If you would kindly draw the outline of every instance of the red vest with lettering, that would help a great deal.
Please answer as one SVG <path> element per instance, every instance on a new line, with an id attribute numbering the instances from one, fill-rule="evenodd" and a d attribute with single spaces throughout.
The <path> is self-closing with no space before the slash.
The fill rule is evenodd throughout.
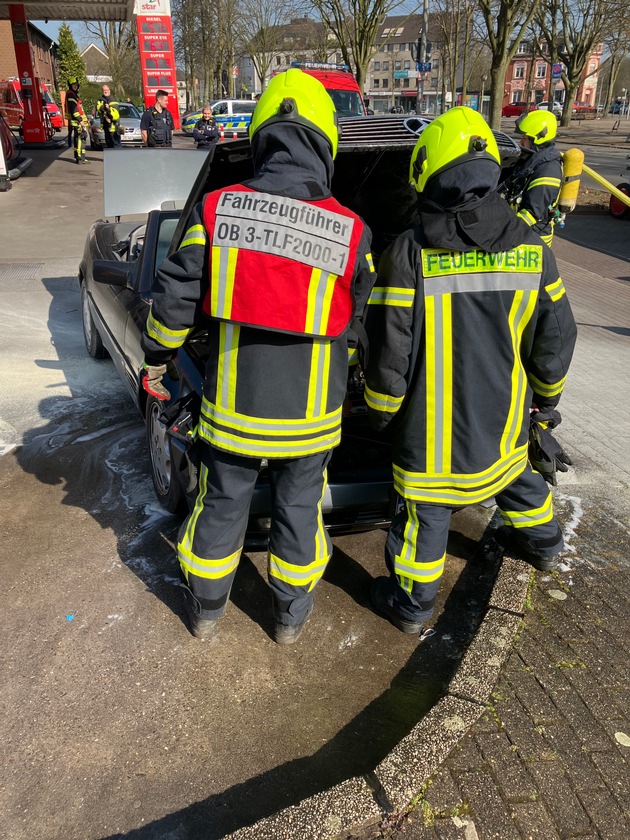
<path id="1" fill-rule="evenodd" d="M 364 229 L 360 218 L 331 197 L 320 201 L 304 201 L 256 191 L 239 184 L 210 193 L 204 201 L 203 222 L 209 238 L 209 289 L 203 304 L 204 312 L 211 317 L 240 324 L 299 335 L 333 338 L 343 333 L 353 317 L 352 285 L 358 247 Z"/>

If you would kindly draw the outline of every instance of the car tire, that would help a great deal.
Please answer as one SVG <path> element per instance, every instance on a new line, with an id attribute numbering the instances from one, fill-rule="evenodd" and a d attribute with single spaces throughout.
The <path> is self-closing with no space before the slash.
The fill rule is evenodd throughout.
<path id="1" fill-rule="evenodd" d="M 171 513 L 183 512 L 186 508 L 186 502 L 184 493 L 175 470 L 171 454 L 170 440 L 167 434 L 166 426 L 159 419 L 164 406 L 163 402 L 154 397 L 148 396 L 145 413 L 147 444 L 149 453 L 150 471 L 156 494 L 161 505 Z"/>
<path id="2" fill-rule="evenodd" d="M 85 345 L 88 353 L 91 358 L 99 360 L 105 359 L 109 355 L 103 343 L 100 335 L 92 317 L 89 306 L 89 297 L 85 283 L 81 283 L 81 302 L 82 322 Z"/>
<path id="3" fill-rule="evenodd" d="M 630 215 L 630 208 L 615 196 L 611 194 L 609 205 L 610 214 L 615 218 L 620 219 L 628 218 Z M 617 189 L 630 197 L 630 183 L 622 183 L 617 185 Z"/>

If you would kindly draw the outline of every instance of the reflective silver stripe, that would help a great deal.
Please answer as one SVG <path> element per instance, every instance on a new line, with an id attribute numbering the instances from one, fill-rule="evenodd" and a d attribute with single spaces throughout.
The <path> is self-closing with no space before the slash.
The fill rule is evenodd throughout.
<path id="1" fill-rule="evenodd" d="M 400 287 L 396 288 L 392 287 L 373 287 L 368 300 L 368 304 L 372 305 L 377 304 L 410 307 L 413 305 L 415 294 L 415 289 L 411 289 Z"/>
<path id="2" fill-rule="evenodd" d="M 434 489 L 415 485 L 411 486 L 406 483 L 394 472 L 394 486 L 397 492 L 406 499 L 421 502 L 429 502 L 439 504 L 468 505 L 487 499 L 499 492 L 523 472 L 527 462 L 525 457 L 522 462 L 514 465 L 511 469 L 493 483 L 481 488 L 459 490 L 453 487 L 441 489 Z"/>
<path id="3" fill-rule="evenodd" d="M 271 575 L 288 583 L 296 585 L 303 585 L 310 582 L 313 578 L 319 579 L 325 570 L 328 561 L 328 557 L 317 559 L 307 566 L 298 566 L 294 564 L 287 563 L 269 552 L 268 558 L 269 562 L 269 571 Z"/>
<path id="4" fill-rule="evenodd" d="M 468 475 L 464 474 L 432 475 L 410 472 L 395 464 L 393 466 L 394 476 L 402 483 L 411 488 L 415 487 L 422 488 L 428 486 L 447 489 L 460 487 L 473 489 L 478 488 L 483 488 L 500 476 L 507 470 L 526 459 L 527 445 L 520 447 L 498 461 L 486 470 L 480 473 Z"/>
<path id="5" fill-rule="evenodd" d="M 453 275 L 445 275 L 438 277 L 427 277 L 424 282 L 425 296 L 429 296 L 464 292 L 465 293 L 499 291 L 533 290 L 539 288 L 540 274 L 524 273 L 503 272 L 499 273 L 488 273 Z"/>
<path id="6" fill-rule="evenodd" d="M 306 455 L 324 451 L 336 447 L 340 441 L 340 427 L 329 434 L 321 435 L 302 441 L 292 440 L 284 438 L 280 441 L 264 440 L 241 437 L 226 433 L 207 422 L 201 417 L 199 423 L 199 433 L 200 437 L 219 448 L 229 451 L 254 457 L 273 457 Z"/>
<path id="7" fill-rule="evenodd" d="M 553 518 L 553 502 L 551 493 L 539 508 L 522 511 L 511 511 L 499 509 L 505 525 L 506 524 L 516 528 L 530 527 L 548 522 Z"/>
<path id="8" fill-rule="evenodd" d="M 238 414 L 224 411 L 218 406 L 211 403 L 204 396 L 202 404 L 202 414 L 210 421 L 214 421 L 231 429 L 245 433 L 250 432 L 275 436 L 291 434 L 303 434 L 326 431 L 338 425 L 341 421 L 342 412 L 341 408 L 330 414 L 321 416 L 311 419 L 295 419 L 289 420 L 260 418 L 242 414 Z"/>
<path id="9" fill-rule="evenodd" d="M 330 311 L 330 306 L 337 274 L 323 272 L 318 269 L 313 269 L 310 283 L 308 309 L 306 320 L 306 330 L 310 333 L 322 335 L 326 333 Z"/>

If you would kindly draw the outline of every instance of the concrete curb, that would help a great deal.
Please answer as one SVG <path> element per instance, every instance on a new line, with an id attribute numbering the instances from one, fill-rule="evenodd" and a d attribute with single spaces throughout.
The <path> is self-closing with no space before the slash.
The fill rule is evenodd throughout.
<path id="1" fill-rule="evenodd" d="M 428 713 L 371 773 L 363 777 L 355 777 L 226 836 L 223 840 L 260 840 L 272 837 L 276 840 L 330 840 L 371 825 L 376 825 L 390 814 L 404 812 L 454 747 L 483 713 L 517 633 L 532 572 L 522 561 L 505 556 L 500 564 L 485 614 L 445 694 Z"/>

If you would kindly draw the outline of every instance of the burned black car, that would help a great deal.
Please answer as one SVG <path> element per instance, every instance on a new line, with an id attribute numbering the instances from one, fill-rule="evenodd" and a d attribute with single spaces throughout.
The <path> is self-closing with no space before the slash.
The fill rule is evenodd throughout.
<path id="1" fill-rule="evenodd" d="M 149 211 L 145 221 L 97 221 L 90 230 L 79 272 L 84 336 L 88 353 L 95 359 L 110 355 L 134 402 L 145 418 L 152 477 L 160 503 L 173 513 L 195 499 L 195 450 L 189 432 L 196 426 L 208 347 L 204 330 L 195 332 L 177 354 L 175 378 L 165 382 L 173 398 L 167 406 L 146 394 L 140 384 L 139 374 L 143 360 L 140 338 L 148 313 L 152 285 L 157 265 L 181 243 L 193 208 L 206 192 L 251 178 L 252 168 L 249 140 L 244 139 L 219 144 L 213 159 L 194 151 L 154 150 L 150 156 L 123 152 L 109 158 L 118 168 L 110 179 L 105 171 L 106 212 L 116 217 L 119 208 L 108 207 L 107 185 L 117 179 L 128 187 L 134 173 L 141 186 L 148 181 L 138 169 L 140 156 L 154 167 L 162 165 L 172 172 L 176 155 L 193 155 L 192 166 L 199 170 L 185 201 L 181 201 L 181 182 L 172 188 L 175 194 L 147 198 L 163 208 Z M 373 231 L 374 260 L 396 236 L 416 223 L 416 197 L 408 182 L 409 158 L 419 132 L 428 122 L 425 118 L 394 116 L 339 119 L 342 131 L 335 166 L 333 195 L 361 216 Z M 331 533 L 347 533 L 386 526 L 390 518 L 393 504 L 389 443 L 369 428 L 360 371 L 349 368 L 347 409 L 343 420 L 341 445 L 335 449 L 329 469 L 323 508 L 325 522 Z M 269 498 L 264 461 L 250 513 L 249 543 L 263 542 L 268 525 Z M 509 136 L 495 132 L 505 167 L 517 160 L 520 149 Z M 121 165 L 126 155 L 132 158 L 133 171 Z M 137 212 L 123 203 L 121 212 Z M 152 189 L 161 180 L 151 178 Z"/>

